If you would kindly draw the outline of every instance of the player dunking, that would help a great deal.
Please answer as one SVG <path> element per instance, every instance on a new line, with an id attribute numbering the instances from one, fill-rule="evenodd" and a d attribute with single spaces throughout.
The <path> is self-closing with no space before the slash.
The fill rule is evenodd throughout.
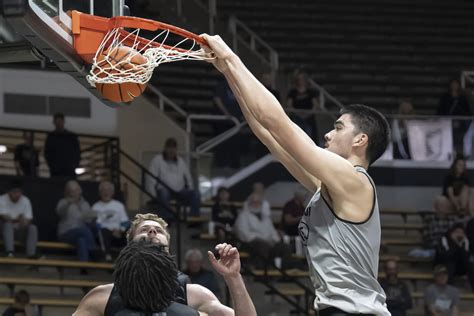
<path id="1" fill-rule="evenodd" d="M 314 306 L 320 315 L 346 315 L 355 314 L 390 315 L 385 304 L 385 294 L 377 280 L 380 241 L 381 233 L 378 203 L 374 184 L 366 169 L 383 154 L 387 146 L 389 137 L 389 127 L 387 121 L 377 110 L 361 105 L 352 105 L 344 108 L 334 125 L 334 129 L 325 135 L 325 148 L 320 148 L 296 125 L 291 121 L 275 98 L 250 72 L 219 36 L 210 36 L 206 34 L 201 36 L 207 41 L 209 48 L 205 47 L 210 55 L 216 57 L 212 63 L 226 78 L 238 101 L 242 111 L 250 127 L 255 134 L 298 181 L 314 194 L 298 227 L 305 246 L 312 281 L 315 288 L 315 298 Z"/>

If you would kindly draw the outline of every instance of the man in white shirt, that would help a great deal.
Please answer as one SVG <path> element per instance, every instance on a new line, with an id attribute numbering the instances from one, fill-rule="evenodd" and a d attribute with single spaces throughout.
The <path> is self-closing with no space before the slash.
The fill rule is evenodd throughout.
<path id="1" fill-rule="evenodd" d="M 31 204 L 29 199 L 23 195 L 21 182 L 15 180 L 10 183 L 8 192 L 0 196 L 0 225 L 2 229 L 5 249 L 7 256 L 12 257 L 14 256 L 14 247 L 15 233 L 23 237 L 26 237 L 26 255 L 29 257 L 35 257 L 38 237 L 37 227 L 32 222 L 33 217 Z"/>
<path id="2" fill-rule="evenodd" d="M 178 157 L 177 152 L 177 141 L 173 138 L 168 138 L 165 143 L 163 154 L 156 155 L 152 160 L 150 164 L 149 171 L 156 177 L 168 186 L 168 189 L 149 176 L 146 184 L 148 192 L 155 194 L 160 201 L 170 208 L 170 199 L 175 198 L 185 205 L 190 205 L 190 216 L 199 216 L 200 210 L 200 198 L 198 190 L 193 190 L 193 181 L 188 167 L 182 158 Z M 159 211 L 161 217 L 168 221 L 173 220 L 173 215 L 167 210 L 163 209 Z M 169 189 L 174 191 L 172 193 Z"/>
<path id="3" fill-rule="evenodd" d="M 234 230 L 236 235 L 239 240 L 246 244 L 247 248 L 251 255 L 257 268 L 263 268 L 269 264 L 270 258 L 281 257 L 286 265 L 291 254 L 289 246 L 283 243 L 280 235 L 274 226 L 271 215 L 270 203 L 263 198 L 264 188 L 263 184 L 256 182 L 253 186 L 253 192 L 245 202 L 242 210 L 238 216 L 234 226 Z"/>
<path id="4" fill-rule="evenodd" d="M 112 243 L 114 243 L 118 246 L 123 246 L 126 244 L 125 233 L 129 226 L 129 220 L 123 203 L 117 200 L 113 199 L 115 189 L 113 184 L 108 181 L 102 181 L 99 186 L 99 192 L 100 200 L 92 206 L 92 210 L 96 212 L 97 220 L 97 225 L 101 247 L 105 255 L 105 261 L 112 261 L 111 250 Z"/>

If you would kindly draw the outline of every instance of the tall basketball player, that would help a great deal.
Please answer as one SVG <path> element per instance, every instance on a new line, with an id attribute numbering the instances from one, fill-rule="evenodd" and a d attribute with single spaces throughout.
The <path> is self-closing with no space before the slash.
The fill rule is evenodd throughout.
<path id="1" fill-rule="evenodd" d="M 174 301 L 180 304 L 186 305 L 204 315 L 213 316 L 256 316 L 255 308 L 240 273 L 240 257 L 237 249 L 228 244 L 220 244 L 215 247 L 220 256 L 220 260 L 216 259 L 213 253 L 208 253 L 211 264 L 218 273 L 222 275 L 231 295 L 234 306 L 234 310 L 220 303 L 216 296 L 206 288 L 196 284 L 187 284 L 180 274 L 178 278 L 179 288 Z M 94 288 L 83 298 L 74 316 L 114 316 L 119 312 L 122 304 L 116 304 L 123 301 L 112 283 Z M 137 214 L 132 222 L 131 226 L 127 232 L 127 240 L 128 244 L 145 240 L 161 246 L 167 253 L 170 240 L 170 235 L 167 229 L 167 223 L 156 214 Z M 176 305 L 172 307 L 184 310 L 182 305 Z M 156 274 L 160 274 L 164 271 L 156 271 Z"/>
<path id="2" fill-rule="evenodd" d="M 318 147 L 309 136 L 290 120 L 277 100 L 250 72 L 235 53 L 227 46 L 219 36 L 210 36 L 205 34 L 201 36 L 207 41 L 209 48 L 205 47 L 210 56 L 214 56 L 213 64 L 226 78 L 238 101 L 244 115 L 254 133 L 298 181 L 314 194 L 299 225 L 300 234 L 304 244 L 316 297 L 314 306 L 320 315 L 338 315 L 361 314 L 390 315 L 385 304 L 385 294 L 377 279 L 381 233 L 378 203 L 374 184 L 366 169 L 383 154 L 387 146 L 390 133 L 388 123 L 378 111 L 363 105 L 353 105 L 345 107 L 334 124 L 334 129 L 325 135 L 325 148 Z"/>

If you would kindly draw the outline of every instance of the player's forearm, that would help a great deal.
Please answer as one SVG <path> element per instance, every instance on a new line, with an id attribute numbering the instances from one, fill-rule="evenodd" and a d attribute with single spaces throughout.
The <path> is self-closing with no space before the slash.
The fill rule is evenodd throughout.
<path id="1" fill-rule="evenodd" d="M 229 85 L 233 91 L 237 90 L 241 97 L 239 101 L 239 105 L 245 99 L 245 104 L 252 115 L 262 126 L 268 130 L 277 119 L 286 115 L 278 100 L 259 82 L 236 55 L 234 55 L 227 59 L 227 68 L 224 73 L 229 80 Z"/>
<path id="2" fill-rule="evenodd" d="M 256 316 L 257 314 L 253 303 L 245 286 L 242 276 L 239 273 L 237 276 L 229 277 L 224 278 L 225 282 L 229 289 L 230 294 L 232 299 L 235 316 Z"/>
<path id="3" fill-rule="evenodd" d="M 270 146 L 272 136 L 256 119 L 250 111 L 247 104 L 246 100 L 242 96 L 236 82 L 235 83 L 233 76 L 229 73 L 228 75 L 226 72 L 225 76 L 234 95 L 240 106 L 243 115 L 252 131 L 255 135 L 262 143 L 268 147 Z"/>

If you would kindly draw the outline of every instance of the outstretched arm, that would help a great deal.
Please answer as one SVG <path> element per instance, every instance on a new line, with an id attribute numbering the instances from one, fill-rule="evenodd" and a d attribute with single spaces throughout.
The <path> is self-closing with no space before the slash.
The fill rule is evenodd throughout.
<path id="1" fill-rule="evenodd" d="M 259 123 L 250 110 L 245 99 L 241 94 L 240 90 L 236 89 L 237 83 L 233 82 L 233 77 L 224 73 L 224 75 L 228 81 L 233 92 L 240 105 L 243 114 L 251 129 L 255 135 L 269 150 L 276 159 L 283 164 L 288 171 L 303 185 L 311 192 L 315 192 L 320 186 L 321 182 L 315 177 L 310 174 L 296 162 L 286 150 L 282 148 L 267 129 L 266 129 Z"/>
<path id="2" fill-rule="evenodd" d="M 225 282 L 229 289 L 232 299 L 236 316 L 257 316 L 254 305 L 246 288 L 240 272 L 241 265 L 239 252 L 236 248 L 229 244 L 223 244 L 216 245 L 216 249 L 218 252 L 221 259 L 217 260 L 212 252 L 208 252 L 210 262 L 215 270 L 224 277 Z"/>
<path id="3" fill-rule="evenodd" d="M 345 194 L 348 190 L 358 192 L 361 185 L 361 179 L 350 163 L 340 156 L 318 147 L 309 136 L 290 120 L 277 100 L 250 72 L 241 61 L 222 40 L 219 36 L 202 35 L 217 59 L 213 63 L 226 77 L 232 89 L 241 97 L 239 101 L 241 107 L 247 108 L 253 116 L 271 135 L 280 146 L 293 158 L 296 163 L 313 177 L 321 180 L 329 189 L 332 193 Z M 246 103 L 242 106 L 242 99 Z"/>

